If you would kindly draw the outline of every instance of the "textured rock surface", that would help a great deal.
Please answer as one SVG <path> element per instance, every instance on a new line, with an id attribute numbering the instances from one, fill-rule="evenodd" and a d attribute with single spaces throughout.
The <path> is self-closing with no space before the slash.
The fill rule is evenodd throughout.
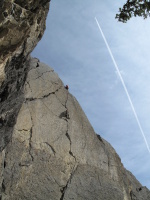
<path id="1" fill-rule="evenodd" d="M 11 141 L 1 153 L 1 183 L 2 199 L 9 200 L 23 199 L 54 200 L 68 200 L 72 199 L 85 200 L 124 200 L 150 200 L 150 193 L 146 187 L 142 187 L 140 183 L 135 179 L 133 175 L 124 169 L 120 159 L 113 148 L 103 139 L 95 134 L 94 131 L 84 113 L 76 100 L 64 87 L 62 82 L 54 71 L 49 67 L 39 62 L 38 59 L 30 59 L 29 64 L 30 68 L 26 79 L 23 92 L 24 100 L 18 115 L 16 124 L 13 131 Z"/>
<path id="2" fill-rule="evenodd" d="M 139 183 L 132 174 L 125 169 L 122 164 L 120 159 L 111 145 L 95 133 L 84 113 L 75 98 L 65 89 L 63 84 L 55 72 L 51 68 L 35 59 L 30 59 L 29 54 L 43 34 L 45 27 L 45 19 L 48 11 L 49 1 L 39 0 L 2 0 L 0 3 L 0 139 L 0 199 L 5 200 L 71 200 L 69 199 L 79 200 L 150 200 L 150 191 Z"/>
<path id="3" fill-rule="evenodd" d="M 2 150 L 10 140 L 13 127 L 16 121 L 16 117 L 24 99 L 22 91 L 28 70 L 28 56 L 42 36 L 44 32 L 45 28 L 45 21 L 48 10 L 49 4 L 49 0 L 45 1 L 35 0 L 37 1 L 29 0 L 20 1 L 16 0 L 2 0 L 0 3 L 0 87 L 0 137 L 0 150 Z"/>

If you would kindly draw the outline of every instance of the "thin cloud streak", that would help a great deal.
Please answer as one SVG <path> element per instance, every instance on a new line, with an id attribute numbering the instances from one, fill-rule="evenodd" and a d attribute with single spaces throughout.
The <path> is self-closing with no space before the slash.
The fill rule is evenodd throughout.
<path id="1" fill-rule="evenodd" d="M 116 62 L 109 46 L 105 37 L 98 21 L 96 17 L 95 16 L 95 20 L 102 36 L 106 45 L 107 48 L 111 57 L 117 72 L 122 84 L 128 99 L 130 104 L 135 117 L 141 133 L 145 142 L 147 148 L 149 153 L 150 153 L 150 148 L 149 146 L 143 130 L 139 120 L 135 109 L 129 94 L 126 86 L 120 72 Z"/>

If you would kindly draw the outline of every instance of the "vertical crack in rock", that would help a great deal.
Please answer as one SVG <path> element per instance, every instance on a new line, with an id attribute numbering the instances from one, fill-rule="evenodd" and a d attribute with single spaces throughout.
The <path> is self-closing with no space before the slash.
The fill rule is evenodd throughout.
<path id="1" fill-rule="evenodd" d="M 76 171 L 78 166 L 74 167 L 74 168 L 71 174 L 70 175 L 70 176 L 66 184 L 61 190 L 62 196 L 61 194 L 60 200 L 63 200 L 67 189 L 69 184 L 70 184 L 73 177 Z"/>
<path id="2" fill-rule="evenodd" d="M 67 189 L 70 179 L 67 181 L 67 182 L 66 186 L 63 187 L 61 191 L 62 194 L 60 200 L 63 200 L 64 198 L 65 193 Z"/>
<path id="3" fill-rule="evenodd" d="M 110 164 L 109 155 L 108 158 L 108 168 L 110 171 Z"/>
<path id="4" fill-rule="evenodd" d="M 5 189 L 6 189 L 4 180 L 3 178 L 2 185 L 2 193 L 5 193 Z"/>
<path id="5" fill-rule="evenodd" d="M 71 150 L 71 146 L 72 144 L 71 139 L 68 133 L 68 131 L 67 129 L 66 136 L 68 139 L 70 143 L 70 148 L 69 153 L 74 159 L 76 162 L 76 158 L 73 154 Z"/>
<path id="6" fill-rule="evenodd" d="M 31 157 L 31 160 L 34 161 L 34 158 L 31 152 L 32 150 L 32 129 L 31 127 L 30 132 L 29 145 L 29 153 Z"/>
<path id="7" fill-rule="evenodd" d="M 100 178 L 100 175 L 98 173 L 98 181 L 101 188 L 102 185 Z"/>
<path id="8" fill-rule="evenodd" d="M 75 162 L 75 164 L 68 180 L 66 184 L 61 190 L 62 196 L 61 194 L 60 200 L 63 200 L 67 189 L 69 184 L 71 183 L 72 178 L 74 174 L 77 169 L 78 165 L 77 167 L 76 161 L 76 158 L 73 154 L 71 148 L 72 142 L 70 136 L 68 132 L 69 128 L 69 121 L 68 123 L 69 117 L 69 112 L 67 106 L 68 97 L 68 93 L 67 91 L 67 96 L 66 101 L 64 106 L 66 109 L 65 113 L 64 113 L 65 115 L 63 116 L 67 122 L 67 127 L 66 136 L 68 139 L 70 143 L 70 147 L 69 154 L 74 158 Z"/>
<path id="9" fill-rule="evenodd" d="M 1 173 L 0 178 L 1 178 L 0 183 L 1 181 L 1 186 L 0 191 L 1 189 L 0 194 L 0 199 L 2 199 L 3 194 L 4 194 L 6 189 L 4 176 L 4 172 L 6 165 L 6 160 L 5 162 L 6 157 L 5 150 L 3 150 L 1 157 L 2 155 L 2 162 L 0 168 L 1 168 L 1 172 L 0 173 Z"/>
<path id="10" fill-rule="evenodd" d="M 30 110 L 29 107 L 28 107 L 29 113 L 30 113 L 31 122 L 32 122 L 32 127 L 30 128 L 30 137 L 29 137 L 29 154 L 31 156 L 31 161 L 34 161 L 34 158 L 32 154 L 32 136 L 33 136 L 33 126 L 34 126 L 33 119 L 32 119 L 32 114 Z M 28 105 L 27 105 L 28 106 Z"/>
<path id="11" fill-rule="evenodd" d="M 69 117 L 69 112 L 67 107 L 68 95 L 68 91 L 67 94 L 67 98 L 65 104 L 66 111 L 66 115 L 67 127 L 66 136 L 68 139 L 70 143 L 70 148 L 69 153 L 74 159 L 76 163 L 76 158 L 73 154 L 72 150 L 71 149 L 72 142 L 68 131 L 69 129 L 69 121 L 68 123 Z"/>
<path id="12" fill-rule="evenodd" d="M 66 101 L 64 107 L 65 105 L 66 111 L 66 118 L 67 120 L 70 119 L 69 114 L 68 107 L 67 109 L 68 96 L 68 90 L 67 92 L 67 96 Z"/>

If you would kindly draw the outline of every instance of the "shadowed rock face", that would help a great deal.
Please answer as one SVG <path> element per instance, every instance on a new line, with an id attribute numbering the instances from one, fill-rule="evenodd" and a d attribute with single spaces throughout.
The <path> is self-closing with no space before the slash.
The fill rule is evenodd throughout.
<path id="1" fill-rule="evenodd" d="M 49 1 L 27 0 L 25 1 L 11 0 L 0 1 L 0 106 L 0 144 L 0 151 L 4 148 L 11 139 L 12 131 L 15 124 L 17 115 L 24 100 L 24 95 L 22 91 L 26 78 L 27 73 L 29 68 L 28 61 L 29 60 L 28 55 L 33 49 L 41 38 L 44 32 L 45 28 L 45 22 L 49 6 Z"/>
<path id="2" fill-rule="evenodd" d="M 125 169 L 122 164 L 120 159 L 111 145 L 95 133 L 88 120 L 77 101 L 65 88 L 62 82 L 52 68 L 28 56 L 43 34 L 45 27 L 45 20 L 48 9 L 48 1 L 32 1 L 12 0 L 0 2 L 1 35 L 0 42 L 0 48 L 2 48 L 1 54 L 0 75 L 1 79 L 0 96 L 0 193 L 0 199 L 5 200 L 14 200 L 18 199 L 23 200 L 71 200 L 69 199 L 79 200 L 150 200 L 150 191 L 139 183 L 132 174 Z M 10 40 L 9 44 L 4 42 Z M 17 34 L 12 36 L 13 32 Z M 17 26 L 13 26 L 16 22 Z"/>
<path id="3" fill-rule="evenodd" d="M 23 48 L 25 48 L 24 54 L 27 54 L 31 52 L 37 43 L 39 39 L 41 39 L 42 36 L 45 28 L 45 19 L 47 14 L 49 2 L 51 0 L 4 0 L 6 1 L 1 1 L 0 6 L 0 64 L 4 62 L 6 58 L 17 50 L 18 50 L 20 53 Z"/>

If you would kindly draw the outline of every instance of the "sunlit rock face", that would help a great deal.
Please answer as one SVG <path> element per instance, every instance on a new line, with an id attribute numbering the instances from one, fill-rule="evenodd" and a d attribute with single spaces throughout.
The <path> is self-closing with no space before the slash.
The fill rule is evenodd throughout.
<path id="1" fill-rule="evenodd" d="M 2 199 L 9 200 L 23 199 L 56 200 L 84 199 L 111 200 L 131 199 L 146 200 L 150 199 L 150 193 L 147 188 L 142 186 L 134 177 L 130 172 L 126 171 L 122 164 L 120 159 L 111 145 L 95 133 L 92 127 L 77 101 L 64 86 L 62 82 L 52 68 L 42 63 L 40 63 L 38 59 L 32 58 L 28 60 L 28 71 L 22 91 L 23 100 L 19 110 L 10 141 L 1 153 L 0 161 L 1 165 L 1 193 Z"/>
<path id="2" fill-rule="evenodd" d="M 20 1 L 0 1 L 1 29 L 3 33 L 0 39 L 2 51 L 0 51 L 1 60 L 0 71 L 1 74 L 0 101 L 0 200 L 71 200 L 69 199 L 79 200 L 150 200 L 150 193 L 148 189 L 140 184 L 133 175 L 124 168 L 119 157 L 111 145 L 95 133 L 88 120 L 77 101 L 64 86 L 62 82 L 52 68 L 42 63 L 38 59 L 28 56 L 43 34 L 45 27 L 45 21 L 48 10 L 49 1 Z M 11 24 L 18 24 L 13 26 Z"/>

